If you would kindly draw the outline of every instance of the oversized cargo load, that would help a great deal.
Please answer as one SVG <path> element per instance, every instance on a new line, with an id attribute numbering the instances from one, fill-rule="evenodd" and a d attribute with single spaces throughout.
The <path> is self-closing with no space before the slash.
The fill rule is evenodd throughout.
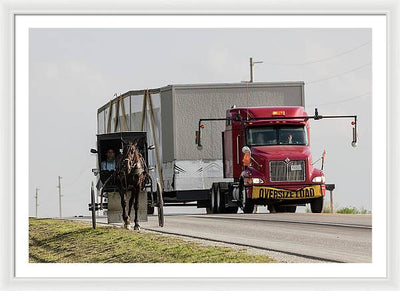
<path id="1" fill-rule="evenodd" d="M 225 126 L 224 122 L 209 123 L 202 131 L 202 139 L 204 146 L 202 150 L 196 149 L 194 132 L 197 128 L 199 119 L 204 118 L 218 118 L 226 116 L 226 111 L 233 106 L 242 107 L 271 106 L 304 106 L 304 82 L 259 82 L 255 83 L 170 85 L 160 88 L 147 90 L 129 91 L 115 98 L 98 110 L 98 134 L 103 133 L 125 131 L 146 131 L 148 135 L 148 145 L 157 144 L 157 151 L 152 151 L 149 155 L 149 164 L 159 168 L 155 172 L 163 180 L 164 191 L 186 191 L 210 189 L 213 182 L 220 181 L 223 175 L 221 134 Z M 146 91 L 150 97 L 150 105 L 146 101 Z"/>

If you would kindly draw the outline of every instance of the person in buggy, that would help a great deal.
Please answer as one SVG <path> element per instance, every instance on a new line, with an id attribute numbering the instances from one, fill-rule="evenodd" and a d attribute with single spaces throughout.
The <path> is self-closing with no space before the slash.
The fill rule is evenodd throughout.
<path id="1" fill-rule="evenodd" d="M 110 148 L 107 152 L 107 156 L 106 160 L 102 161 L 101 164 L 101 170 L 104 171 L 102 170 L 114 171 L 115 169 L 115 153 L 114 149 Z"/>

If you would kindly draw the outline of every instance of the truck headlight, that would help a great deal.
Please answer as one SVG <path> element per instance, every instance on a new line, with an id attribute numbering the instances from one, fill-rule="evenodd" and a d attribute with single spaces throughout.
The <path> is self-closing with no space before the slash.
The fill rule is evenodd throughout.
<path id="1" fill-rule="evenodd" d="M 312 181 L 312 182 L 317 183 L 325 183 L 325 177 L 323 176 L 316 176 L 318 177 L 314 177 Z"/>
<path id="2" fill-rule="evenodd" d="M 256 184 L 262 184 L 265 182 L 260 178 L 244 178 L 244 185 L 246 186 L 250 186 Z"/>
<path id="3" fill-rule="evenodd" d="M 262 184 L 265 182 L 260 178 L 253 178 L 252 181 L 253 184 Z"/>

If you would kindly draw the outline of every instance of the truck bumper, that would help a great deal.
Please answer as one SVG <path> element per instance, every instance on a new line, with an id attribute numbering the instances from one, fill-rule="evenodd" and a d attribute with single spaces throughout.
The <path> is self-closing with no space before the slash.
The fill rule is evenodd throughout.
<path id="1" fill-rule="evenodd" d="M 305 201 L 314 199 L 325 196 L 325 184 L 314 184 L 300 187 L 296 187 L 292 185 L 290 187 L 273 187 L 266 185 L 247 187 L 248 191 L 248 198 L 260 200 L 273 201 L 288 201 L 303 200 Z"/>

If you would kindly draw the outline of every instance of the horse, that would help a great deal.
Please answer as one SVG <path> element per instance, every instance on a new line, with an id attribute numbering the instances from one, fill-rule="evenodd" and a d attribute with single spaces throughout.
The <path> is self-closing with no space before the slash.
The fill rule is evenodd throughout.
<path id="1" fill-rule="evenodd" d="M 123 142 L 124 145 L 122 155 L 118 157 L 117 162 L 116 160 L 115 176 L 116 185 L 120 194 L 122 211 L 122 217 L 124 221 L 124 227 L 130 230 L 132 203 L 135 211 L 134 226 L 134 230 L 139 230 L 140 228 L 138 221 L 138 210 L 139 194 L 144 186 L 147 177 L 146 164 L 137 146 L 137 143 L 129 142 L 130 143 Z M 130 190 L 131 194 L 128 205 L 128 211 L 126 211 L 127 195 Z"/>
<path id="2" fill-rule="evenodd" d="M 130 229 L 131 221 L 131 216 L 132 203 L 135 211 L 134 226 L 134 230 L 140 230 L 140 227 L 138 223 L 138 208 L 139 192 L 143 189 L 148 178 L 148 173 L 146 168 L 146 164 L 143 157 L 140 152 L 136 142 L 123 142 L 124 145 L 122 155 L 117 157 L 115 171 L 115 180 L 121 199 L 122 213 L 122 217 L 124 221 L 124 226 L 126 229 Z M 130 190 L 131 194 L 128 206 L 128 211 L 126 211 L 127 195 Z"/>

